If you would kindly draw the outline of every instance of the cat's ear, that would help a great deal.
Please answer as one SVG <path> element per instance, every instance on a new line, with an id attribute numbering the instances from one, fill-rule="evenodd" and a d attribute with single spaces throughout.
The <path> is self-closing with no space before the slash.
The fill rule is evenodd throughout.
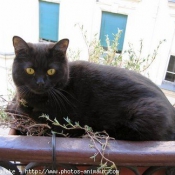
<path id="1" fill-rule="evenodd" d="M 29 48 L 28 44 L 21 38 L 17 36 L 14 36 L 13 39 L 13 44 L 15 51 L 16 56 L 18 53 L 22 51 L 23 52 L 27 52 Z"/>
<path id="2" fill-rule="evenodd" d="M 67 39 L 63 39 L 58 42 L 53 46 L 53 50 L 57 51 L 61 51 L 65 54 L 69 44 L 69 40 Z"/>

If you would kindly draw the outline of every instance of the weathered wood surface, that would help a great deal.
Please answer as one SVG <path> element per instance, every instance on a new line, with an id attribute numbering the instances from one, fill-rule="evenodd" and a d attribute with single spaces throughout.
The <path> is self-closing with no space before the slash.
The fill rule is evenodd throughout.
<path id="1" fill-rule="evenodd" d="M 175 166 L 175 141 L 164 142 L 160 141 L 142 142 L 116 141 L 109 141 L 109 146 L 106 150 L 106 157 L 115 162 L 117 166 L 127 165 L 130 166 Z M 37 162 L 43 162 L 47 163 L 52 162 L 52 137 L 26 136 L 0 136 L 0 161 L 19 161 L 26 162 L 24 161 Z M 62 138 L 58 137 L 56 140 L 56 157 L 57 163 L 73 164 L 88 165 L 94 164 L 99 164 L 100 156 L 97 157 L 95 162 L 90 157 L 94 155 L 97 151 L 93 148 L 89 148 L 90 141 L 89 139 L 73 138 Z"/>

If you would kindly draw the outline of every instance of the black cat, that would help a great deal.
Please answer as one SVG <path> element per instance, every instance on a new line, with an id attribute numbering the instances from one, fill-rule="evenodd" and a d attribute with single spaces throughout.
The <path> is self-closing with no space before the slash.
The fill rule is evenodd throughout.
<path id="1" fill-rule="evenodd" d="M 66 53 L 69 41 L 64 39 L 55 44 L 45 44 L 41 43 L 37 44 L 27 43 L 19 37 L 15 36 L 13 39 L 13 43 L 15 50 L 16 57 L 14 60 L 12 73 L 17 92 L 14 101 L 16 104 L 8 107 L 9 110 L 15 109 L 18 113 L 26 113 L 36 120 L 40 120 L 39 116 L 43 113 L 48 114 L 52 119 L 56 118 L 61 123 L 66 122 L 62 119 L 68 117 L 74 122 L 79 122 L 82 126 L 87 125 L 93 128 L 94 131 L 101 131 L 105 130 L 111 136 L 121 140 L 168 140 L 174 140 L 175 126 L 175 110 L 160 89 L 148 79 L 137 73 L 125 69 L 95 64 L 83 61 L 67 62 Z M 18 101 L 25 100 L 27 105 L 25 106 Z M 80 135 L 79 131 L 73 134 Z M 59 130 L 58 126 L 56 129 Z"/>

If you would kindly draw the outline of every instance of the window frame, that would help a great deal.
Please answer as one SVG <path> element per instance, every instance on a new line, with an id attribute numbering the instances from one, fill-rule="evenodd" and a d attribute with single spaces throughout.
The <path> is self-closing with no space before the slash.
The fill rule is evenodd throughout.
<path id="1" fill-rule="evenodd" d="M 174 74 L 175 75 L 175 55 L 171 54 L 169 57 L 168 65 L 167 66 L 165 75 L 164 79 L 167 81 L 171 82 L 175 82 L 175 78 L 174 81 L 170 81 L 166 79 L 166 77 L 167 73 L 172 74 Z M 173 61 L 174 67 L 174 72 L 168 70 L 170 64 L 171 58 L 174 59 Z"/>
<path id="2" fill-rule="evenodd" d="M 121 41 L 122 45 L 120 50 L 118 46 L 117 51 L 117 53 L 121 53 L 123 50 L 125 39 L 126 32 L 127 28 L 128 15 L 124 14 L 111 12 L 104 10 L 102 10 L 101 13 L 101 20 L 100 31 L 99 38 L 101 42 L 101 44 L 105 50 L 107 48 L 105 43 L 104 45 L 102 42 L 104 42 L 105 39 L 103 37 L 107 36 L 105 35 L 106 36 L 102 36 L 102 33 L 105 33 L 105 31 L 102 31 L 102 30 L 104 26 L 103 27 L 103 22 L 106 21 L 102 18 L 104 17 L 104 18 L 111 15 L 111 18 L 115 19 L 113 18 L 116 18 L 113 16 L 116 16 L 117 19 L 118 18 L 121 16 L 125 17 L 123 18 L 127 17 L 126 18 L 125 20 L 127 20 L 123 22 L 125 22 L 124 33 L 122 30 L 122 35 L 120 39 L 118 40 Z M 114 35 L 118 33 L 116 32 L 117 33 L 113 33 L 112 30 L 109 35 L 115 34 Z M 111 39 L 110 37 L 112 36 L 109 36 L 110 41 Z M 120 28 L 117 29 L 121 30 Z M 120 23 L 119 25 L 121 25 Z M 106 13 L 106 16 L 105 15 Z"/>
<path id="3" fill-rule="evenodd" d="M 168 0 L 168 2 L 170 2 L 175 3 L 175 0 Z"/>
<path id="4" fill-rule="evenodd" d="M 41 42 L 49 42 L 56 43 L 59 39 L 59 28 L 60 14 L 60 0 L 39 0 L 39 40 Z M 58 39 L 53 40 L 51 37 L 50 39 L 46 37 L 47 38 L 43 37 L 41 37 L 40 38 L 41 34 L 40 26 L 41 28 L 40 24 L 41 26 L 40 22 L 41 24 L 40 19 L 40 3 L 42 3 L 43 2 L 55 4 L 59 5 L 58 6 L 58 12 L 57 23 L 58 25 L 56 30 L 57 34 L 56 33 L 57 37 L 56 38 Z"/>
<path id="5" fill-rule="evenodd" d="M 160 87 L 163 89 L 170 91 L 171 91 L 175 92 L 175 79 L 174 82 L 170 81 L 165 79 L 167 74 L 167 73 L 171 73 L 175 75 L 175 70 L 174 72 L 168 71 L 168 67 L 170 63 L 171 56 L 175 57 L 175 54 L 170 54 L 169 57 L 169 59 L 165 73 L 164 78 Z"/>

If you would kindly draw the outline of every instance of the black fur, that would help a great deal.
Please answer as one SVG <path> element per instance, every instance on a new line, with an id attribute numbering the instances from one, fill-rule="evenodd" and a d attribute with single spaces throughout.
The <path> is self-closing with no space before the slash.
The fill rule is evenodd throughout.
<path id="1" fill-rule="evenodd" d="M 83 61 L 77 61 L 68 63 L 66 56 L 66 50 L 68 46 L 68 40 L 64 39 L 55 44 L 35 44 L 27 43 L 19 37 L 14 37 L 13 40 L 16 56 L 13 65 L 13 79 L 17 89 L 17 93 L 14 101 L 16 102 L 15 107 L 18 112 L 27 113 L 36 120 L 41 120 L 37 117 L 43 113 L 49 114 L 52 119 L 56 118 L 60 123 L 64 123 L 63 117 L 64 118 L 68 116 L 73 122 L 79 122 L 81 126 L 87 125 L 92 127 L 94 131 L 101 131 L 106 130 L 109 134 L 111 136 L 121 140 L 174 140 L 175 126 L 175 110 L 160 89 L 148 79 L 137 73 L 125 69 L 95 64 Z M 25 70 L 28 66 L 35 70 L 35 75 L 28 75 Z M 56 71 L 55 75 L 50 76 L 46 74 L 47 70 L 53 67 Z M 21 106 L 18 99 L 25 99 L 28 107 Z M 42 86 L 37 84 L 38 81 L 44 82 Z M 10 109 L 14 109 L 14 105 L 8 108 Z M 75 131 L 78 136 L 80 131 Z M 53 129 L 59 130 L 58 127 Z"/>

